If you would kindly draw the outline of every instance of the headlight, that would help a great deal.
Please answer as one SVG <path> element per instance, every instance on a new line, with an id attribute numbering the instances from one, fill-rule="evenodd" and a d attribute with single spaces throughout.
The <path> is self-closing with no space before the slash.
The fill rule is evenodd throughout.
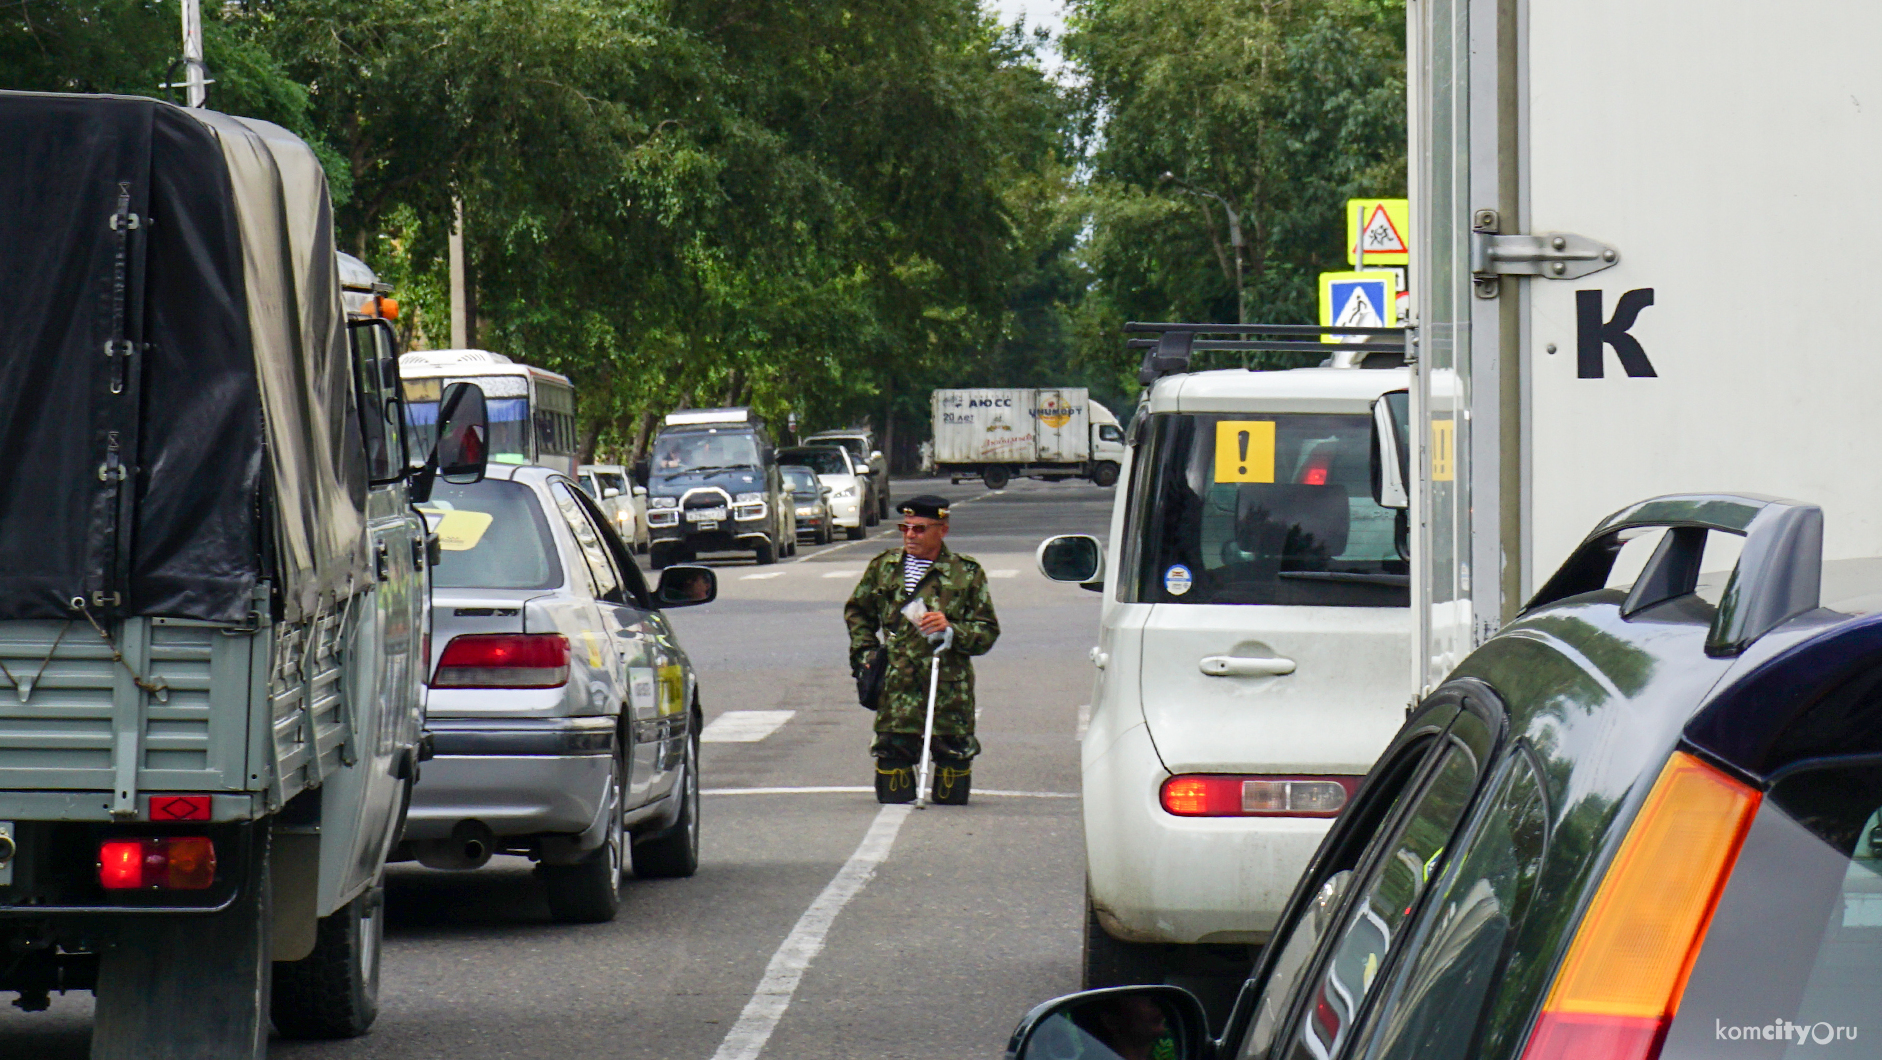
<path id="1" fill-rule="evenodd" d="M 616 512 L 615 517 L 617 522 L 625 524 L 631 522 L 632 518 L 632 513 L 627 510 L 621 510 Z"/>
<path id="2" fill-rule="evenodd" d="M 765 500 L 765 495 L 761 492 L 745 492 L 735 495 L 734 499 L 735 503 L 742 504 L 749 504 L 761 502 Z"/>
<path id="3" fill-rule="evenodd" d="M 670 527 L 678 524 L 680 512 L 671 508 L 652 510 L 648 514 L 648 522 L 650 527 Z"/>
<path id="4" fill-rule="evenodd" d="M 664 508 L 674 508 L 678 506 L 679 500 L 677 497 L 669 496 L 656 496 L 654 497 L 649 497 L 647 502 L 649 507 L 657 509 Z"/>
<path id="5" fill-rule="evenodd" d="M 852 484 L 836 489 L 832 495 L 833 499 L 848 499 L 856 496 L 858 491 L 856 484 Z"/>
<path id="6" fill-rule="evenodd" d="M 734 520 L 747 521 L 763 519 L 767 513 L 767 506 L 762 502 L 741 504 L 734 507 L 733 516 Z"/>

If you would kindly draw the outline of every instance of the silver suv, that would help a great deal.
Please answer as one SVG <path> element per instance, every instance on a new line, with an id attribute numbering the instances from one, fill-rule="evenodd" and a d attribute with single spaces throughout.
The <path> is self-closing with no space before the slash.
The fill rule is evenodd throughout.
<path id="1" fill-rule="evenodd" d="M 706 567 L 670 566 L 651 592 L 611 523 L 575 483 L 548 468 L 492 466 L 488 479 L 468 486 L 439 485 L 421 508 L 441 542 L 442 560 L 434 569 L 433 641 L 426 726 L 434 757 L 422 764 L 399 852 L 436 869 L 475 869 L 500 852 L 537 860 L 551 910 L 558 919 L 585 923 L 611 920 L 618 908 L 620 876 L 629 859 L 639 877 L 691 876 L 698 861 L 698 735 L 702 720 L 693 670 L 661 608 L 708 602 L 716 595 L 716 575 Z"/>

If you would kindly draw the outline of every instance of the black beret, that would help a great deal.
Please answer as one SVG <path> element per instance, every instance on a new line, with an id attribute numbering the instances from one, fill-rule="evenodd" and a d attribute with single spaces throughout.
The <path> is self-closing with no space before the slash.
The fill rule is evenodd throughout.
<path id="1" fill-rule="evenodd" d="M 902 514 L 940 520 L 948 519 L 950 500 L 935 495 L 922 495 L 900 501 L 896 509 Z"/>

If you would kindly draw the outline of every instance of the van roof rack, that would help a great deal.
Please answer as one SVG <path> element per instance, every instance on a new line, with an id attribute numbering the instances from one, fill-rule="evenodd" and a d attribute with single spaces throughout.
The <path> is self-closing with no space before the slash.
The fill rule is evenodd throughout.
<path id="1" fill-rule="evenodd" d="M 1276 324 L 1233 324 L 1130 321 L 1123 326 L 1127 334 L 1155 335 L 1159 337 L 1127 339 L 1127 349 L 1146 349 L 1138 381 L 1146 387 L 1165 375 L 1188 372 L 1193 351 L 1222 350 L 1313 353 L 1326 355 L 1338 352 L 1361 356 L 1374 353 L 1397 354 L 1402 359 L 1407 354 L 1406 328 L 1381 328 Z M 1357 337 L 1364 341 L 1335 344 L 1323 343 L 1325 336 Z"/>

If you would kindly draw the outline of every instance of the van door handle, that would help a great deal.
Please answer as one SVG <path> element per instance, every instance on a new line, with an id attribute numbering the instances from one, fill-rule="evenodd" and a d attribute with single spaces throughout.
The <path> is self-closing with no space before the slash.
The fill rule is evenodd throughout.
<path id="1" fill-rule="evenodd" d="M 1101 651 L 1099 647 L 1095 646 L 1090 650 L 1089 657 L 1094 666 L 1099 669 L 1104 669 L 1108 666 L 1109 657 L 1108 653 Z"/>
<path id="2" fill-rule="evenodd" d="M 1235 676 L 1282 676 L 1295 672 L 1296 666 L 1294 660 L 1283 657 L 1247 657 L 1216 655 L 1200 659 L 1199 668 L 1203 674 L 1216 677 Z"/>

